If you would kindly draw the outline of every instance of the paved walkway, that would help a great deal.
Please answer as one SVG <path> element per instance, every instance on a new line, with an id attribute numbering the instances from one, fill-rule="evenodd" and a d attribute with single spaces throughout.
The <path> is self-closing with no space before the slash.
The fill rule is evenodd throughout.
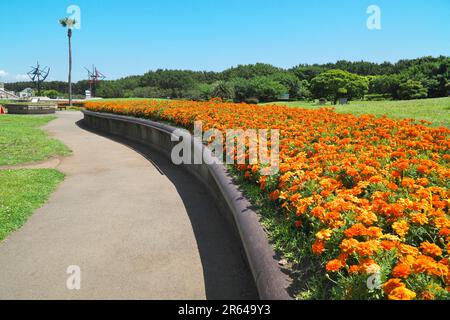
<path id="1" fill-rule="evenodd" d="M 124 145 L 82 129 L 75 123 L 83 117 L 80 112 L 58 112 L 58 119 L 48 124 L 46 128 L 51 135 L 61 140 L 73 150 L 73 155 L 62 160 L 57 169 L 66 174 L 66 179 L 51 197 L 48 203 L 34 213 L 26 224 L 0 244 L 0 299 L 237 299 L 256 298 L 256 291 L 250 274 L 243 260 L 238 242 L 224 220 L 217 211 L 205 190 L 180 168 L 175 166 L 155 151 L 143 155 Z M 78 265 L 81 270 L 81 290 L 68 290 L 66 286 L 68 275 L 66 271 L 69 265 Z"/>

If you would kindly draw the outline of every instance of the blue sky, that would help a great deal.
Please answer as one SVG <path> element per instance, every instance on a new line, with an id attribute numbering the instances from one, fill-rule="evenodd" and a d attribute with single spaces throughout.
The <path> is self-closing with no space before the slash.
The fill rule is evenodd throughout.
<path id="1" fill-rule="evenodd" d="M 58 19 L 67 15 L 66 10 L 69 5 L 78 5 L 81 11 L 81 30 L 74 30 L 73 41 L 74 64 L 73 68 L 74 80 L 86 78 L 84 67 L 94 64 L 110 79 L 136 74 L 159 68 L 169 68 L 219 71 L 234 65 L 261 62 L 269 63 L 281 67 L 289 67 L 302 63 L 316 63 L 333 62 L 340 59 L 382 62 L 428 55 L 450 55 L 450 0 L 369 0 L 134 0 L 38 0 L 0 0 L 0 81 L 12 81 L 23 79 L 30 66 L 38 60 L 52 69 L 49 79 L 65 81 L 67 72 L 67 39 L 65 30 L 58 25 Z M 377 4 L 381 10 L 381 30 L 369 30 L 366 26 L 368 5 Z"/>

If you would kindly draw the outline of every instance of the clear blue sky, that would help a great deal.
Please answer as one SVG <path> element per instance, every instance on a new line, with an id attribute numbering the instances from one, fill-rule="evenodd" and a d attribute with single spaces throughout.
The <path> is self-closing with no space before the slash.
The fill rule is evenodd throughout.
<path id="1" fill-rule="evenodd" d="M 81 30 L 74 30 L 73 41 L 74 64 L 73 68 L 74 80 L 86 78 L 84 67 L 94 64 L 111 79 L 134 74 L 142 74 L 149 70 L 160 68 L 171 68 L 219 71 L 234 65 L 261 62 L 269 63 L 282 67 L 289 67 L 302 63 L 316 63 L 333 62 L 340 59 L 382 62 L 428 55 L 450 55 L 450 0 L 415 1 L 411 0 L 192 0 L 72 0 L 18 0 L 10 1 L 0 0 L 0 81 L 12 81 L 21 78 L 37 60 L 51 67 L 51 79 L 65 80 L 67 71 L 67 40 L 65 30 L 58 25 L 58 19 L 67 15 L 66 10 L 69 5 L 78 5 L 81 10 Z M 366 26 L 367 15 L 366 10 L 373 3 L 381 8 L 381 30 L 369 30 Z"/>

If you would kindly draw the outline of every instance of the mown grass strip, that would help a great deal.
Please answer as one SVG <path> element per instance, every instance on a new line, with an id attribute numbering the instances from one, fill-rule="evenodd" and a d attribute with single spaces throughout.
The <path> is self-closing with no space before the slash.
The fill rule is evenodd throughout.
<path id="1" fill-rule="evenodd" d="M 64 179 L 64 174 L 56 170 L 50 169 L 22 169 L 18 170 L 0 170 L 0 241 L 6 238 L 8 234 L 20 228 L 28 219 L 33 212 L 44 204 L 60 182 Z"/>
<path id="2" fill-rule="evenodd" d="M 0 115 L 0 166 L 21 164 L 45 160 L 57 156 L 63 156 L 70 153 L 69 148 L 59 141 L 49 137 L 40 127 L 46 124 L 56 118 L 53 116 L 28 116 Z"/>

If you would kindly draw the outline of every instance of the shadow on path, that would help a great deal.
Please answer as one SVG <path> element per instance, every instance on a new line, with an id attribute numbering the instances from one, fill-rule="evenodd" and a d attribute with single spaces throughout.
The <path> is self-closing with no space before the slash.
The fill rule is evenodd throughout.
<path id="1" fill-rule="evenodd" d="M 207 299 L 217 300 L 240 299 L 258 299 L 257 290 L 251 273 L 245 261 L 245 254 L 237 236 L 226 220 L 220 213 L 216 207 L 214 201 L 206 188 L 189 173 L 181 167 L 170 162 L 167 157 L 154 149 L 114 136 L 91 130 L 84 125 L 82 120 L 75 123 L 82 129 L 113 140 L 134 150 L 143 156 L 174 184 L 183 202 L 189 217 L 196 239 L 202 264 L 206 295 Z"/>

